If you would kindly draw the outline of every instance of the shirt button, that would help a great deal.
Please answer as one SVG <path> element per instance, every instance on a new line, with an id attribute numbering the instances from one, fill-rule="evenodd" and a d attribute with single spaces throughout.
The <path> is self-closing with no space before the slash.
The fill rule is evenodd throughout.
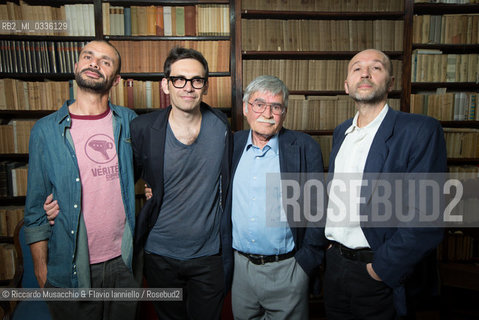
<path id="1" fill-rule="evenodd" d="M 254 222 L 255 220 L 255 218 L 251 218 L 251 221 Z"/>
<path id="2" fill-rule="evenodd" d="M 78 207 L 76 203 L 74 206 L 74 208 L 77 208 Z"/>
<path id="3" fill-rule="evenodd" d="M 74 230 L 71 230 L 71 234 L 74 234 Z"/>
<path id="4" fill-rule="evenodd" d="M 254 201 L 257 199 L 254 197 L 251 199 Z"/>
<path id="5" fill-rule="evenodd" d="M 81 180 L 78 178 L 77 177 L 75 181 L 78 182 Z"/>
<path id="6" fill-rule="evenodd" d="M 74 274 L 75 275 L 76 275 L 76 271 L 72 273 Z"/>
<path id="7" fill-rule="evenodd" d="M 252 240 L 253 244 L 255 241 L 253 238 Z"/>
<path id="8" fill-rule="evenodd" d="M 67 121 L 70 121 L 70 118 L 67 118 Z"/>

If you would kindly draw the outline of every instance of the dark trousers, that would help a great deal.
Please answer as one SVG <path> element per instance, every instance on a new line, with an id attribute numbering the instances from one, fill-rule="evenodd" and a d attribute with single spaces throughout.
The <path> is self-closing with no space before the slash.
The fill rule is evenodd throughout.
<path id="1" fill-rule="evenodd" d="M 77 319 L 114 320 L 118 319 L 123 320 L 135 320 L 137 309 L 137 301 L 100 301 L 47 301 L 52 318 L 60 320 L 69 319 Z M 134 278 L 131 272 L 126 266 L 120 256 L 105 262 L 90 265 L 91 283 L 91 288 L 138 288 L 139 284 Z M 45 288 L 54 287 L 47 282 Z"/>
<path id="2" fill-rule="evenodd" d="M 154 301 L 153 304 L 160 320 L 179 319 L 196 319 L 207 320 L 220 319 L 224 294 L 224 275 L 222 259 L 220 255 L 202 257 L 183 261 L 153 254 L 145 253 L 144 262 L 145 262 L 144 273 L 149 287 L 154 288 L 183 288 L 183 301 Z"/>
<path id="3" fill-rule="evenodd" d="M 340 254 L 340 250 L 336 245 L 327 250 L 326 257 L 326 269 L 324 277 L 324 297 L 327 320 L 342 320 L 355 319 L 380 320 L 397 319 L 396 312 L 394 307 L 392 289 L 380 281 L 377 281 L 371 278 L 366 268 L 366 262 L 348 259 Z"/>

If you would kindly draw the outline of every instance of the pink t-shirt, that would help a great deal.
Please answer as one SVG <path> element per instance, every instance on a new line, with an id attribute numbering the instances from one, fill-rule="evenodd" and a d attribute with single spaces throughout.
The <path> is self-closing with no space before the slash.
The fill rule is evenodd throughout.
<path id="1" fill-rule="evenodd" d="M 91 264 L 103 262 L 121 255 L 121 243 L 126 217 L 121 193 L 117 152 L 113 133 L 112 112 L 108 109 L 105 113 L 93 116 L 81 116 L 71 114 L 72 122 L 71 131 L 80 172 L 80 176 L 82 187 L 82 212 L 87 231 L 90 261 Z"/>

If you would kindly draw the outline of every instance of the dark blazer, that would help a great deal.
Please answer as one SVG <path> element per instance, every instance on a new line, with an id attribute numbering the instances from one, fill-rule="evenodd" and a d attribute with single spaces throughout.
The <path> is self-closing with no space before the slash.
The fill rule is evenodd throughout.
<path id="1" fill-rule="evenodd" d="M 133 152 L 137 176 L 141 176 L 153 190 L 153 197 L 145 203 L 137 218 L 135 233 L 135 250 L 138 251 L 142 250 L 146 241 L 147 237 L 157 220 L 163 199 L 164 189 L 164 157 L 166 133 L 168 118 L 172 106 L 167 108 L 139 116 L 130 125 Z M 220 193 L 221 205 L 223 210 L 221 220 L 220 231 L 222 255 L 224 265 L 226 289 L 228 291 L 232 279 L 233 261 L 231 233 L 231 218 L 225 214 L 224 205 L 226 201 L 230 180 L 230 168 L 232 153 L 232 135 L 229 124 L 226 117 L 222 112 L 212 108 L 206 104 L 202 102 L 200 108 L 209 110 L 224 122 L 229 130 L 225 140 L 225 151 L 222 156 L 221 171 L 221 184 Z"/>
<path id="2" fill-rule="evenodd" d="M 279 133 L 279 156 L 281 173 L 322 173 L 324 170 L 322 156 L 320 146 L 307 134 L 282 128 Z M 303 227 L 304 228 L 292 227 L 291 229 L 295 245 L 295 258 L 305 272 L 310 276 L 317 270 L 323 259 L 323 251 L 325 244 L 324 229 Z M 234 146 L 232 170 L 232 177 L 234 177 L 234 173 L 244 150 L 248 138 L 249 130 L 234 133 Z M 232 197 L 232 191 L 229 196 Z M 289 220 L 290 215 L 287 214 Z"/>
<path id="3" fill-rule="evenodd" d="M 414 300 L 417 293 L 430 293 L 437 282 L 430 277 L 437 277 L 437 270 L 433 265 L 435 261 L 434 250 L 441 241 L 443 236 L 443 230 L 438 228 L 362 228 L 374 254 L 373 269 L 387 285 L 393 288 L 396 308 L 399 314 L 404 315 L 407 309 L 406 305 Z M 389 109 L 375 136 L 368 155 L 364 169 L 364 173 L 434 173 L 447 172 L 447 162 L 446 149 L 443 131 L 439 122 L 432 118 L 420 115 L 400 112 Z M 335 159 L 345 136 L 345 132 L 352 124 L 351 118 L 336 128 L 333 135 L 333 146 L 330 158 L 329 171 L 334 172 Z M 367 203 L 360 208 L 360 214 L 368 215 L 370 208 Z M 371 188 L 367 191 L 364 186 L 361 192 L 365 199 L 370 199 Z"/>

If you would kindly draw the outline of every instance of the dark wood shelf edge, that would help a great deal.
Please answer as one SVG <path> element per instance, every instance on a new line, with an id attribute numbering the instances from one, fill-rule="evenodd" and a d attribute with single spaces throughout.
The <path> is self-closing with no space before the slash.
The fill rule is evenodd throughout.
<path id="1" fill-rule="evenodd" d="M 94 2 L 94 0 L 52 0 L 48 1 L 48 6 L 55 6 L 67 4 L 93 4 Z M 40 4 L 38 0 L 25 0 L 23 1 L 29 5 L 45 5 L 45 4 L 40 2 Z"/>
<path id="2" fill-rule="evenodd" d="M 464 54 L 479 53 L 479 44 L 444 44 L 436 43 L 438 44 L 428 43 L 414 43 L 412 46 L 412 50 L 421 49 L 426 49 L 441 50 L 444 54 L 451 53 L 460 54 Z"/>
<path id="3" fill-rule="evenodd" d="M 3 160 L 28 161 L 29 154 L 11 153 L 0 153 L 0 160 Z M 5 199 L 5 197 L 0 197 L 0 199 Z M 11 197 L 6 197 L 9 199 L 11 199 Z"/>
<path id="4" fill-rule="evenodd" d="M 3 118 L 25 118 L 38 119 L 48 115 L 52 113 L 57 110 L 0 110 L 0 116 Z"/>
<path id="5" fill-rule="evenodd" d="M 28 81 L 40 81 L 48 79 L 49 80 L 65 81 L 74 79 L 74 74 L 72 73 L 0 73 L 0 78 L 7 78 L 23 80 L 28 79 Z"/>
<path id="6" fill-rule="evenodd" d="M 242 56 L 243 60 L 254 59 L 293 59 L 297 60 L 302 59 L 308 60 L 313 59 L 328 59 L 347 60 L 351 59 L 351 58 L 360 51 L 242 51 Z M 384 51 L 391 59 L 396 60 L 402 60 L 403 52 L 399 51 Z"/>
<path id="7" fill-rule="evenodd" d="M 241 10 L 241 18 L 246 19 L 293 19 L 316 20 L 364 20 L 368 19 L 389 20 L 401 20 L 404 16 L 404 12 L 398 11 L 389 11 L 367 12 L 323 12 L 301 11 L 284 11 L 262 10 Z"/>
<path id="8" fill-rule="evenodd" d="M 133 110 L 138 114 L 143 114 L 160 110 L 160 108 L 142 108 L 140 109 L 131 109 Z M 228 108 L 214 107 L 215 110 L 219 110 L 228 115 L 231 115 L 232 111 L 231 108 Z"/>
<path id="9" fill-rule="evenodd" d="M 18 118 L 27 119 L 27 118 L 34 119 L 38 119 L 48 115 L 56 111 L 57 110 L 0 110 L 0 117 L 5 118 L 9 118 L 14 119 Z M 139 114 L 142 114 L 155 111 L 160 110 L 160 108 L 133 108 L 134 111 Z M 223 112 L 228 115 L 232 114 L 231 108 L 223 107 L 225 108 L 219 107 L 214 108 Z M 0 154 L 0 159 L 8 157 L 10 158 L 17 154 L 10 154 L 6 156 Z M 16 155 L 20 158 L 21 156 Z"/>
<path id="10" fill-rule="evenodd" d="M 141 80 L 160 80 L 165 77 L 163 72 L 152 72 L 150 73 L 122 73 L 120 74 L 123 79 L 129 78 Z M 226 77 L 231 76 L 231 72 L 209 72 L 209 77 Z"/>
<path id="11" fill-rule="evenodd" d="M 12 243 L 14 242 L 14 238 L 9 236 L 0 236 L 0 243 Z M 2 280 L 0 280 L 0 281 L 4 281 Z"/>
<path id="12" fill-rule="evenodd" d="M 7 287 L 10 283 L 11 280 L 0 280 L 0 287 L 3 286 L 3 287 Z"/>
<path id="13" fill-rule="evenodd" d="M 332 135 L 334 130 L 332 129 L 328 130 L 298 130 L 307 134 L 312 135 Z"/>
<path id="14" fill-rule="evenodd" d="M 441 121 L 441 125 L 446 128 L 472 128 L 479 129 L 479 121 L 471 120 L 467 121 Z"/>
<path id="15" fill-rule="evenodd" d="M 305 91 L 297 90 L 290 90 L 289 93 L 291 95 L 295 95 L 316 96 L 347 96 L 347 94 L 343 91 L 345 90 L 313 90 L 315 91 L 309 90 Z M 401 96 L 401 91 L 399 90 L 393 90 L 393 91 L 389 93 L 388 97 L 391 98 L 400 98 Z"/>
<path id="16" fill-rule="evenodd" d="M 148 1 L 142 0 L 117 0 L 107 1 L 103 0 L 102 2 L 108 2 L 113 5 L 123 5 L 128 4 L 128 6 L 133 4 L 134 5 L 184 5 L 207 4 L 229 4 L 229 0 L 209 0 L 205 1 L 201 0 L 189 0 L 191 1 L 183 0 L 167 0 L 169 1 L 161 0 L 152 0 Z"/>
<path id="17" fill-rule="evenodd" d="M 447 286 L 456 287 L 466 289 L 475 290 L 479 290 L 479 264 L 475 263 L 467 263 L 445 262 L 439 262 L 439 267 L 442 285 Z"/>
<path id="18" fill-rule="evenodd" d="M 23 80 L 27 79 L 30 81 L 41 81 L 46 79 L 50 80 L 63 81 L 73 80 L 74 78 L 73 73 L 0 73 L 0 78 L 7 78 Z M 122 73 L 120 74 L 122 78 L 129 78 L 141 80 L 161 80 L 164 76 L 164 72 L 153 72 L 151 73 Z M 232 74 L 229 72 L 210 72 L 208 77 L 226 77 Z"/>
<path id="19" fill-rule="evenodd" d="M 145 41 L 149 40 L 156 41 L 160 40 L 167 41 L 222 41 L 229 41 L 231 36 L 171 36 L 155 36 L 151 35 L 141 36 L 116 36 L 105 35 L 104 38 L 105 40 L 122 41 Z"/>
<path id="20" fill-rule="evenodd" d="M 23 197 L 0 197 L 0 206 L 20 206 L 25 204 L 25 196 L 21 196 Z"/>
<path id="21" fill-rule="evenodd" d="M 411 85 L 413 93 L 419 90 L 434 90 L 438 88 L 445 88 L 456 91 L 462 91 L 462 92 L 471 90 L 475 91 L 479 90 L 479 83 L 469 82 L 412 82 Z"/>
<path id="22" fill-rule="evenodd" d="M 414 14 L 422 15 L 427 14 L 436 14 L 440 15 L 449 14 L 457 14 L 462 13 L 466 14 L 475 13 L 479 13 L 479 6 L 476 4 L 456 4 L 434 3 L 414 3 Z"/>
<path id="23" fill-rule="evenodd" d="M 473 165 L 479 165 L 479 158 L 449 158 L 447 162 L 448 162 L 448 165 L 464 165 L 468 164 Z"/>
<path id="24" fill-rule="evenodd" d="M 93 36 L 75 36 L 53 35 L 41 35 L 19 34 L 0 34 L 0 38 L 3 40 L 29 41 L 50 41 L 54 42 L 75 41 L 79 42 L 82 41 L 91 41 L 96 38 Z"/>

